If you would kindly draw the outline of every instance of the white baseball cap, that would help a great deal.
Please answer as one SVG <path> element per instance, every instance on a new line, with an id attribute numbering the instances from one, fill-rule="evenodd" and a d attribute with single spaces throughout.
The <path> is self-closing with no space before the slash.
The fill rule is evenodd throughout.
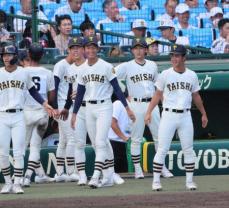
<path id="1" fill-rule="evenodd" d="M 164 19 L 166 20 L 161 20 L 160 23 L 159 27 L 156 29 L 167 28 L 174 28 L 174 24 L 172 20 L 168 19 Z"/>
<path id="2" fill-rule="evenodd" d="M 188 5 L 184 3 L 181 3 L 177 5 L 175 9 L 175 12 L 179 14 L 182 14 L 186 12 L 189 12 L 189 6 Z"/>
<path id="3" fill-rule="evenodd" d="M 133 28 L 147 28 L 147 24 L 145 20 L 143 19 L 138 19 L 134 20 L 132 27 Z"/>
<path id="4" fill-rule="evenodd" d="M 213 17 L 217 14 L 222 14 L 223 16 L 223 12 L 222 8 L 218 7 L 213 7 L 210 11 L 210 17 Z"/>

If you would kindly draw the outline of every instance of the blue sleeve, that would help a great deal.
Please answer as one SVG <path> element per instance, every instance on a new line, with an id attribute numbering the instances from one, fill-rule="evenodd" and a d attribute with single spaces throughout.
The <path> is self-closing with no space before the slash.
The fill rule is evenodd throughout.
<path id="1" fill-rule="evenodd" d="M 54 76 L 55 88 L 55 96 L 53 104 L 54 109 L 58 109 L 58 103 L 57 99 L 58 97 L 58 91 L 60 80 L 60 78 L 56 76 Z"/>
<path id="2" fill-rule="evenodd" d="M 84 95 L 86 90 L 85 86 L 83 85 L 78 84 L 77 90 L 77 94 L 74 105 L 73 113 L 77 114 L 83 100 Z"/>
<path id="3" fill-rule="evenodd" d="M 42 97 L 38 92 L 35 87 L 34 85 L 33 87 L 29 89 L 29 92 L 32 97 L 39 103 L 42 105 L 45 101 Z"/>
<path id="4" fill-rule="evenodd" d="M 72 104 L 71 93 L 72 95 L 72 85 L 70 82 L 69 86 L 67 98 L 64 108 L 69 110 Z"/>
<path id="5" fill-rule="evenodd" d="M 117 97 L 122 103 L 124 106 L 125 107 L 129 106 L 128 105 L 125 97 L 118 83 L 117 78 L 115 78 L 110 81 L 110 82 L 114 90 L 114 92 Z"/>

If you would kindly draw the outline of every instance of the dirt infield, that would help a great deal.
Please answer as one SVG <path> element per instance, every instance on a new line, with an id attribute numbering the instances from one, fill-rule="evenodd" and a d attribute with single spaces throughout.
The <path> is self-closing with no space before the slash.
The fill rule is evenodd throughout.
<path id="1" fill-rule="evenodd" d="M 185 177 L 177 177 L 170 179 L 162 179 L 163 191 L 161 192 L 153 192 L 151 189 L 152 177 L 143 179 L 145 180 L 124 179 L 126 180 L 125 184 L 107 188 L 102 188 L 94 190 L 87 187 L 80 187 L 73 183 L 34 184 L 30 188 L 24 189 L 26 194 L 20 195 L 11 194 L 5 195 L 0 195 L 0 208 L 79 208 L 136 208 L 150 208 L 148 207 L 158 208 L 229 208 L 229 175 L 223 175 L 221 176 L 198 176 L 194 178 L 199 187 L 197 191 L 192 192 L 186 191 L 184 185 Z"/>
<path id="2" fill-rule="evenodd" d="M 106 197 L 88 197 L 78 198 L 50 199 L 41 200 L 37 199 L 4 201 L 0 203 L 1 207 L 22 208 L 42 208 L 40 207 L 49 208 L 64 208 L 62 207 L 71 208 L 108 208 L 147 208 L 151 207 L 156 208 L 177 208 L 181 207 L 188 208 L 229 208 L 229 192 L 216 192 L 206 193 L 194 192 L 190 193 L 186 192 L 185 193 L 155 194 L 148 195 L 142 196 L 143 195 L 138 196 Z"/>

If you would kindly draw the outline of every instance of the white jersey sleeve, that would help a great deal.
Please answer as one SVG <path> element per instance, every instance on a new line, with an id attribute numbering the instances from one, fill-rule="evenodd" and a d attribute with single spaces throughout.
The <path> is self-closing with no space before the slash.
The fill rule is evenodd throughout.
<path id="1" fill-rule="evenodd" d="M 161 72 L 163 73 L 159 74 L 157 79 L 155 83 L 156 88 L 160 91 L 163 91 L 165 86 L 165 72 Z"/>
<path id="2" fill-rule="evenodd" d="M 197 76 L 194 72 L 194 75 L 193 80 L 194 78 L 193 84 L 192 93 L 199 91 L 200 89 L 199 81 Z"/>
<path id="3" fill-rule="evenodd" d="M 126 79 L 127 75 L 127 69 L 126 64 L 127 66 L 126 62 L 124 63 L 123 63 L 115 67 L 115 73 L 118 79 Z"/>
<path id="4" fill-rule="evenodd" d="M 113 65 L 110 64 L 110 66 L 108 66 L 107 75 L 107 79 L 110 81 L 114 79 L 115 78 L 116 78 L 114 66 L 113 68 Z"/>
<path id="5" fill-rule="evenodd" d="M 30 71 L 26 71 L 27 75 L 27 80 L 26 85 L 28 90 L 35 86 L 33 80 L 32 81 L 32 77 L 29 72 Z"/>
<path id="6" fill-rule="evenodd" d="M 52 73 L 51 74 L 51 70 L 48 74 L 48 78 L 47 76 L 48 80 L 47 91 L 50 91 L 55 90 L 54 77 Z"/>

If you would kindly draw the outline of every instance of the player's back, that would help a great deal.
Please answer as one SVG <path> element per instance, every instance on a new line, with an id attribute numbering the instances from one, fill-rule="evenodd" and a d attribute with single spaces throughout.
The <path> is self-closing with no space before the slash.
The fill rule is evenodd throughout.
<path id="1" fill-rule="evenodd" d="M 51 71 L 42 67 L 35 67 L 29 66 L 31 67 L 26 67 L 25 70 L 28 70 L 29 73 L 31 78 L 34 83 L 36 90 L 40 93 L 43 98 L 47 100 L 48 98 L 48 92 L 52 90 L 54 90 L 54 79 Z M 42 108 L 42 106 L 34 100 L 32 96 L 28 93 L 27 98 L 26 96 L 25 108 L 28 109 L 37 109 Z"/>

